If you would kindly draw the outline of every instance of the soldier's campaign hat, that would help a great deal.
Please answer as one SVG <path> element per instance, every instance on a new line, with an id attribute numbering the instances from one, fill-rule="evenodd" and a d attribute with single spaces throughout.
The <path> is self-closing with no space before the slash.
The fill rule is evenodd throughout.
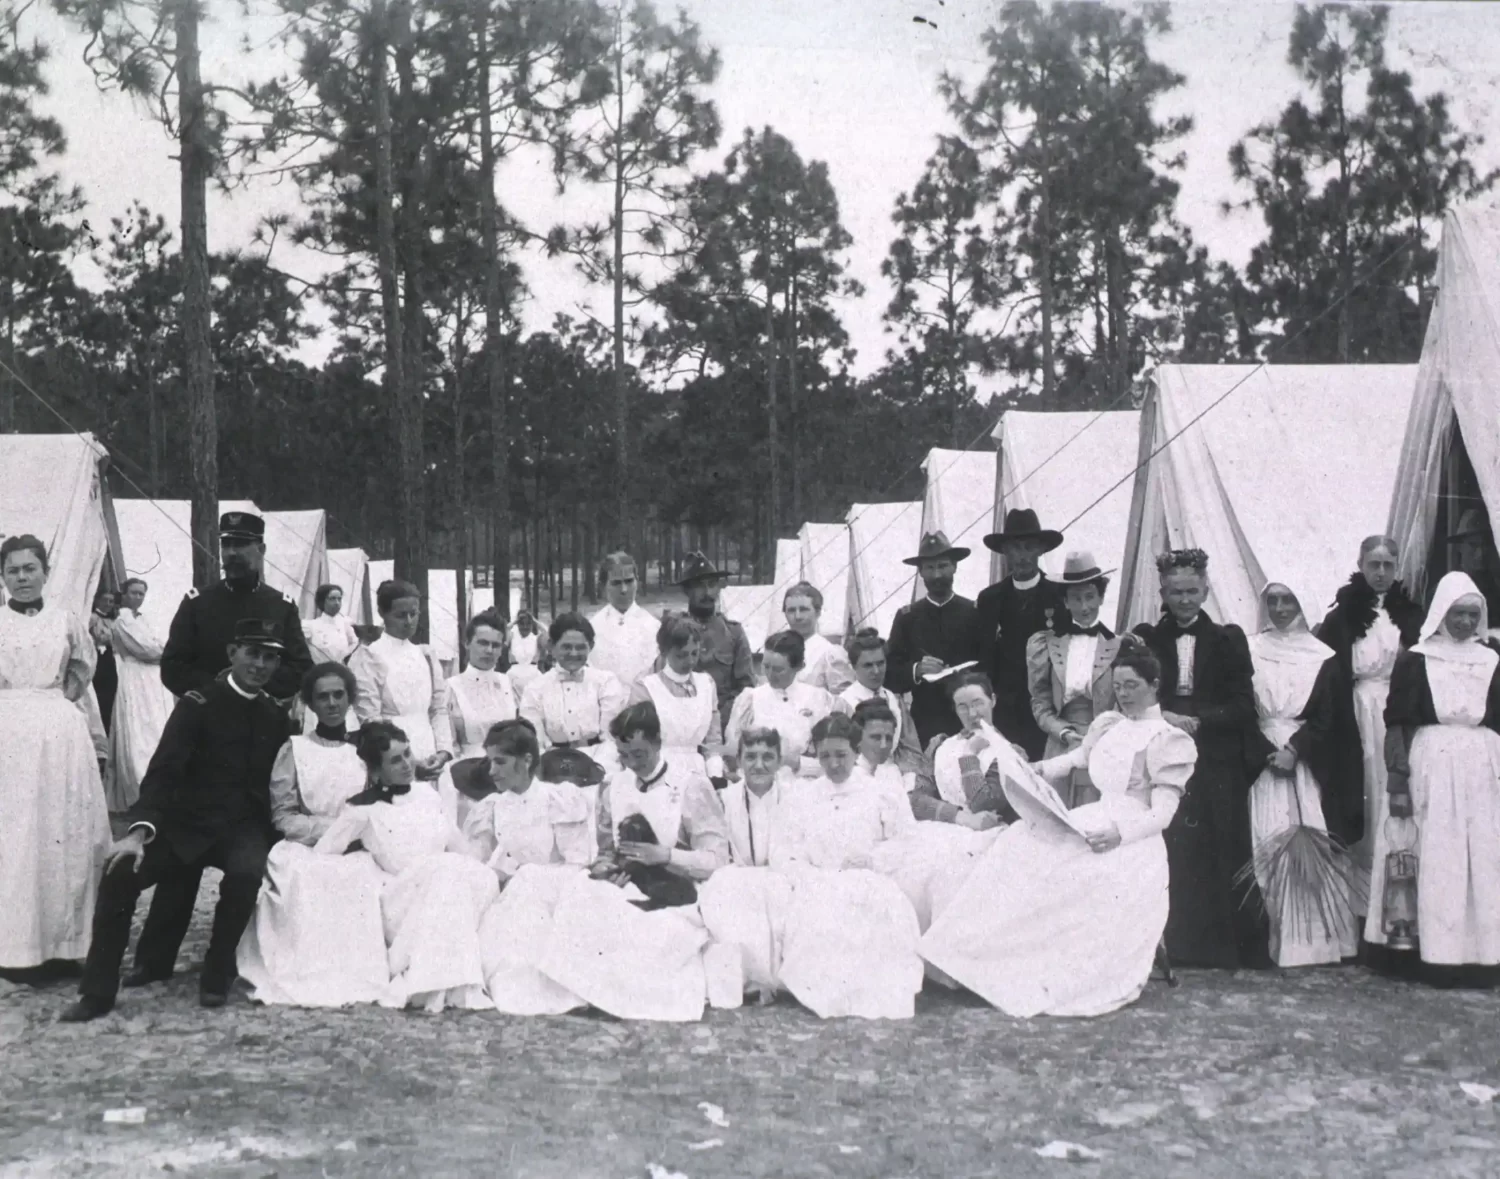
<path id="1" fill-rule="evenodd" d="M 1001 552 L 1006 541 L 1033 540 L 1041 543 L 1043 552 L 1051 551 L 1062 545 L 1064 537 L 1060 531 L 1041 528 L 1037 513 L 1031 508 L 1009 509 L 1005 514 L 1003 530 L 983 537 L 984 544 L 993 551 Z"/>
<path id="2" fill-rule="evenodd" d="M 477 800 L 497 791 L 490 774 L 490 766 L 487 757 L 472 757 L 453 762 L 449 767 L 451 781 L 458 792 L 470 800 Z"/>
<path id="3" fill-rule="evenodd" d="M 972 551 L 966 547 L 953 545 L 942 530 L 922 535 L 917 556 L 903 559 L 903 563 L 912 566 L 919 566 L 925 560 L 937 559 L 945 556 L 950 557 L 956 562 L 967 558 Z"/>
<path id="4" fill-rule="evenodd" d="M 1467 508 L 1462 511 L 1455 529 L 1446 539 L 1450 543 L 1475 537 L 1483 537 L 1489 534 L 1490 530 L 1483 511 L 1476 508 Z"/>
<path id="5" fill-rule="evenodd" d="M 265 523 L 262 517 L 249 512 L 231 511 L 223 514 L 220 519 L 220 540 L 258 541 L 264 541 L 265 531 Z"/>
<path id="6" fill-rule="evenodd" d="M 695 551 L 688 556 L 684 571 L 677 584 L 682 587 L 699 581 L 720 579 L 725 577 L 702 552 Z"/>
<path id="7" fill-rule="evenodd" d="M 568 783 L 580 786 L 598 785 L 604 778 L 604 772 L 597 762 L 580 750 L 554 747 L 543 754 L 538 765 L 537 776 L 541 781 L 552 783 Z"/>
<path id="8" fill-rule="evenodd" d="M 282 628 L 276 621 L 256 618 L 246 618 L 238 621 L 235 625 L 233 642 L 238 645 L 252 645 L 279 651 L 284 650 Z"/>

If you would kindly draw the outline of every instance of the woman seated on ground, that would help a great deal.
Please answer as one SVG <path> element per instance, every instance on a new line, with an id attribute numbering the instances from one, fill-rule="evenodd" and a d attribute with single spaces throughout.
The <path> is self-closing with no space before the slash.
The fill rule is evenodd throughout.
<path id="1" fill-rule="evenodd" d="M 279 752 L 270 780 L 272 821 L 283 838 L 270 851 L 254 918 L 238 946 L 238 970 L 251 986 L 252 998 L 262 1003 L 320 1007 L 377 1002 L 386 997 L 390 983 L 381 911 L 382 874 L 369 854 L 319 855 L 313 849 L 348 801 L 367 787 L 367 769 L 346 734 L 346 722 L 355 692 L 354 674 L 342 663 L 324 662 L 310 669 L 301 683 L 300 700 L 318 722 L 312 734 L 292 736 Z"/>
<path id="2" fill-rule="evenodd" d="M 775 728 L 781 736 L 784 764 L 801 776 L 810 778 L 819 776 L 819 766 L 811 742 L 812 730 L 816 724 L 834 712 L 848 713 L 848 706 L 820 687 L 798 681 L 797 677 L 804 664 L 804 642 L 801 636 L 791 631 L 782 631 L 768 637 L 764 646 L 762 667 L 766 682 L 740 693 L 733 705 L 725 731 L 726 747 L 737 747 L 741 733 L 753 728 Z"/>
<path id="3" fill-rule="evenodd" d="M 996 694 L 986 673 L 970 671 L 955 678 L 950 699 L 963 730 L 954 736 L 937 735 L 926 750 L 929 770 L 918 774 L 912 796 L 912 810 L 918 819 L 957 824 L 978 831 L 985 831 L 1016 818 L 1003 792 L 1003 775 L 1024 763 L 1024 753 L 1004 739 L 992 725 Z"/>
<path id="4" fill-rule="evenodd" d="M 550 650 L 555 666 L 531 682 L 521 697 L 519 714 L 534 725 L 542 750 L 557 746 L 584 750 L 597 760 L 611 755 L 607 745 L 611 722 L 628 703 L 628 691 L 613 673 L 591 667 L 588 663 L 596 635 L 591 623 L 579 613 L 560 614 L 549 627 Z"/>
<path id="5" fill-rule="evenodd" d="M 661 659 L 660 670 L 646 674 L 635 684 L 630 703 L 651 702 L 655 707 L 662 727 L 663 755 L 668 761 L 718 779 L 723 776 L 722 752 L 723 736 L 715 683 L 709 673 L 696 671 L 701 648 L 702 626 L 688 615 L 667 613 L 661 621 L 656 640 Z"/>
<path id="6" fill-rule="evenodd" d="M 863 701 L 882 699 L 896 720 L 895 741 L 892 757 L 901 775 L 916 775 L 926 762 L 905 698 L 884 685 L 888 663 L 886 642 L 874 628 L 859 629 L 849 643 L 848 652 L 855 681 L 840 694 L 839 698 L 853 710 Z"/>
<path id="7" fill-rule="evenodd" d="M 824 602 L 822 592 L 805 580 L 787 590 L 783 600 L 783 611 L 788 630 L 799 635 L 804 640 L 804 662 L 797 675 L 797 681 L 817 687 L 836 697 L 855 680 L 846 651 L 820 634 L 819 623 Z"/>
<path id="8" fill-rule="evenodd" d="M 1437 985 L 1495 985 L 1500 964 L 1500 735 L 1500 653 L 1485 639 L 1489 626 L 1487 604 L 1480 590 L 1467 574 L 1451 571 L 1440 580 L 1415 647 L 1397 656 L 1384 716 L 1390 818 L 1416 820 L 1418 865 L 1416 928 L 1425 979 Z M 1372 913 L 1382 909 L 1378 896 L 1370 897 Z"/>
<path id="9" fill-rule="evenodd" d="M 389 722 L 374 721 L 361 727 L 357 751 L 368 772 L 368 788 L 347 801 L 314 849 L 323 855 L 343 855 L 357 842 L 369 853 L 382 876 L 381 915 L 391 984 L 381 1004 L 392 1007 L 416 1006 L 435 1013 L 450 1005 L 465 1008 L 488 1008 L 478 937 L 479 926 L 498 896 L 497 876 L 478 859 L 446 814 L 436 792 L 423 784 L 413 789 L 417 767 L 405 732 Z"/>
<path id="10" fill-rule="evenodd" d="M 497 876 L 502 887 L 526 864 L 570 864 L 585 866 L 592 861 L 592 844 L 588 827 L 594 817 L 588 796 L 575 785 L 538 780 L 537 774 L 540 752 L 536 735 L 529 722 L 513 719 L 499 722 L 490 729 L 484 743 L 490 779 L 496 789 L 470 806 L 463 834 Z"/>
<path id="11" fill-rule="evenodd" d="M 920 945 L 921 956 L 933 967 L 1010 1015 L 1098 1016 L 1132 1003 L 1146 986 L 1169 908 L 1167 852 L 1161 835 L 1171 820 L 1197 760 L 1193 739 L 1164 721 L 1156 701 L 1161 669 L 1154 655 L 1139 642 L 1128 638 L 1114 660 L 1114 689 L 1119 709 L 1096 717 L 1079 747 L 1038 766 L 1048 779 L 1063 782 L 1075 767 L 1086 765 L 1101 800 L 1069 811 L 1058 794 L 1030 773 L 1012 779 L 1032 791 L 1025 818 L 1003 831 L 934 920 Z"/>
<path id="12" fill-rule="evenodd" d="M 660 724 L 652 703 L 630 705 L 610 725 L 621 766 L 601 787 L 595 827 L 599 856 L 587 872 L 568 866 L 522 866 L 507 886 L 494 915 L 486 925 L 485 954 L 491 996 L 499 1010 L 520 1014 L 560 1012 L 589 1004 L 621 1019 L 696 1020 L 701 1016 L 707 993 L 701 953 L 707 939 L 694 902 L 696 886 L 729 860 L 724 814 L 709 780 L 693 768 L 679 768 L 662 757 Z"/>
<path id="13" fill-rule="evenodd" d="M 314 599 L 316 616 L 304 624 L 304 634 L 313 657 L 319 662 L 345 662 L 360 643 L 349 617 L 342 613 L 343 591 L 337 585 L 325 584 L 318 587 Z"/>
<path id="14" fill-rule="evenodd" d="M 1334 650 L 1314 637 L 1311 628 L 1318 618 L 1308 616 L 1310 596 L 1297 594 L 1283 583 L 1271 582 L 1261 592 L 1259 626 L 1248 642 L 1253 668 L 1253 685 L 1260 729 L 1274 750 L 1250 790 L 1250 814 L 1259 886 L 1268 904 L 1271 957 L 1281 967 L 1335 963 L 1356 953 L 1359 930 L 1351 888 L 1355 872 L 1352 858 L 1342 879 L 1334 873 L 1321 880 L 1293 881 L 1281 889 L 1266 873 L 1262 852 L 1295 828 L 1326 832 L 1325 796 L 1342 780 L 1328 771 L 1339 678 Z M 1329 811 L 1336 817 L 1360 813 L 1362 798 L 1335 800 Z M 1334 831 L 1346 842 L 1359 831 Z"/>

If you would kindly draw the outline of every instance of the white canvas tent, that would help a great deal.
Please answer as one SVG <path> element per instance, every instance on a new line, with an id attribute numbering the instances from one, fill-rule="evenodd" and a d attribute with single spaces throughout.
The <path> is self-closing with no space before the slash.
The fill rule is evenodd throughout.
<path id="1" fill-rule="evenodd" d="M 303 618 L 311 617 L 315 611 L 316 588 L 328 581 L 328 554 L 326 536 L 326 513 L 319 510 L 271 511 L 264 513 L 266 532 L 265 581 L 295 601 Z"/>
<path id="2" fill-rule="evenodd" d="M 1464 508 L 1485 505 L 1492 527 L 1500 520 L 1500 210 L 1463 209 L 1449 212 L 1444 219 L 1437 274 L 1438 294 L 1429 319 L 1392 497 L 1387 531 L 1399 545 L 1399 575 L 1418 599 L 1447 567 L 1447 553 L 1437 546 L 1453 531 Z M 1427 566 L 1437 558 L 1432 577 Z"/>
<path id="3" fill-rule="evenodd" d="M 983 538 L 991 529 L 995 501 L 996 457 L 989 451 L 963 451 L 933 448 L 923 462 L 926 484 L 919 535 L 942 531 L 953 545 L 972 549 L 971 555 L 959 563 L 954 585 L 955 593 L 971 599 L 990 584 L 989 569 Z"/>
<path id="4" fill-rule="evenodd" d="M 343 614 L 356 626 L 369 625 L 373 616 L 372 589 L 368 580 L 368 556 L 362 548 L 328 550 L 328 583 L 339 586 L 343 597 Z"/>
<path id="5" fill-rule="evenodd" d="M 765 639 L 771 631 L 772 618 L 780 620 L 779 602 L 781 598 L 774 585 L 737 585 L 731 584 L 723 587 L 720 597 L 720 611 L 725 617 L 742 624 L 753 655 L 763 651 Z"/>
<path id="6" fill-rule="evenodd" d="M 851 557 L 851 575 L 849 599 L 850 631 L 866 626 L 873 627 L 883 636 L 889 636 L 891 624 L 898 609 L 911 599 L 917 571 L 902 562 L 916 552 L 920 540 L 923 504 L 914 501 L 903 503 L 853 504 L 848 516 Z"/>
<path id="7" fill-rule="evenodd" d="M 458 643 L 460 638 L 456 599 L 457 584 L 455 570 L 428 569 L 428 598 L 426 604 L 430 645 L 440 661 L 451 663 L 457 659 Z M 375 608 L 375 594 L 380 584 L 394 578 L 394 560 L 376 560 L 368 562 L 368 574 L 371 591 L 372 610 Z M 372 625 L 380 625 L 378 614 L 372 621 Z M 468 595 L 474 593 L 470 587 Z"/>
<path id="8" fill-rule="evenodd" d="M 1353 566 L 1361 537 L 1381 530 L 1383 505 L 1389 502 L 1416 375 L 1415 366 L 1164 366 L 1158 369 L 1141 417 L 1141 460 L 1157 451 L 1136 475 L 1125 561 L 1121 626 L 1156 618 L 1161 612 L 1155 555 L 1170 548 L 1198 547 L 1210 554 L 1211 593 L 1207 608 L 1216 619 L 1252 630 L 1257 622 L 1257 597 L 1266 578 L 1283 579 L 1327 605 Z"/>
<path id="9" fill-rule="evenodd" d="M 847 611 L 849 576 L 849 549 L 847 524 L 804 523 L 799 533 L 802 578 L 817 588 L 823 595 L 824 603 L 818 631 L 825 636 L 836 637 L 843 634 Z M 779 594 L 775 604 L 779 615 L 781 603 Z"/>
<path id="10" fill-rule="evenodd" d="M 493 608 L 495 603 L 495 595 L 493 587 L 474 586 L 470 591 L 471 605 L 471 616 Z M 521 606 L 521 587 L 512 585 L 510 589 L 508 607 L 500 612 L 507 621 L 513 621 Z"/>
<path id="11" fill-rule="evenodd" d="M 191 536 L 191 506 L 188 500 L 119 499 L 114 502 L 126 575 L 140 577 L 149 584 L 142 612 L 160 636 L 165 638 L 173 618 L 184 597 L 193 587 L 193 544 Z M 248 511 L 261 514 L 257 506 L 249 501 L 220 501 L 220 514 L 229 511 Z M 270 553 L 268 544 L 266 582 L 271 585 Z"/>
<path id="12" fill-rule="evenodd" d="M 993 431 L 999 448 L 998 488 L 991 531 L 1000 531 L 1007 510 L 1030 508 L 1036 511 L 1044 528 L 1060 529 L 1082 515 L 1066 529 L 1063 546 L 1041 558 L 1045 573 L 1060 575 L 1067 551 L 1091 551 L 1102 569 L 1114 571 L 1100 618 L 1112 623 L 1116 616 L 1121 580 L 1119 572 L 1125 548 L 1131 502 L 1132 474 L 1136 463 L 1140 415 L 1137 411 L 1087 412 L 1059 412 L 1007 411 Z M 991 581 L 998 581 L 1004 574 L 1000 554 L 988 554 Z"/>
<path id="13" fill-rule="evenodd" d="M 111 537 L 110 496 L 101 472 L 109 457 L 103 447 L 89 434 L 0 435 L 0 538 L 31 533 L 47 547 L 50 567 L 46 598 L 72 610 L 80 619 L 87 618 L 107 554 L 119 557 L 117 539 Z"/>

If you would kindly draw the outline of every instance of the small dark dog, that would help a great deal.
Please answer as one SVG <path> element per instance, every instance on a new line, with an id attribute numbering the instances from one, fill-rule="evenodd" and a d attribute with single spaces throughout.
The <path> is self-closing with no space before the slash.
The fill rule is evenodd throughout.
<path id="1" fill-rule="evenodd" d="M 624 860 L 616 855 L 617 866 L 648 899 L 632 902 L 646 911 L 669 907 L 685 906 L 696 903 L 696 887 L 693 881 L 673 873 L 665 865 L 644 865 Z M 648 821 L 641 814 L 632 814 L 624 818 L 617 827 L 617 843 L 632 843 L 655 844 L 659 842 Z"/>

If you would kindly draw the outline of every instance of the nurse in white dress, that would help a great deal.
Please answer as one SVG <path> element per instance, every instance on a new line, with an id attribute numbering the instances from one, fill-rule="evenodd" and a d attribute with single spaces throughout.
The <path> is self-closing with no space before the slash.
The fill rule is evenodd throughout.
<path id="1" fill-rule="evenodd" d="M 87 721 L 79 706 L 93 672 L 98 652 L 83 622 L 64 607 L 43 600 L 49 567 L 46 548 L 35 536 L 9 536 L 0 547 L 0 568 L 8 598 L 0 608 L 0 814 L 5 817 L 4 850 L 0 859 L 0 969 L 26 969 L 52 961 L 83 959 L 89 946 L 97 883 L 111 839 L 102 783 Z"/>
<path id="2" fill-rule="evenodd" d="M 812 743 L 812 730 L 817 723 L 834 712 L 849 713 L 850 708 L 823 688 L 799 681 L 797 677 L 803 667 L 805 646 L 802 636 L 790 631 L 782 631 L 768 637 L 765 642 L 762 663 L 765 682 L 742 692 L 735 700 L 725 731 L 725 745 L 732 749 L 738 745 L 741 734 L 749 729 L 768 727 L 776 729 L 781 735 L 783 763 L 801 777 L 817 778 L 821 772 Z"/>
<path id="3" fill-rule="evenodd" d="M 416 780 L 416 763 L 403 731 L 388 722 L 372 721 L 360 729 L 358 751 L 370 775 L 368 789 L 348 800 L 314 847 L 319 854 L 342 855 L 358 840 L 382 873 L 381 912 L 390 983 L 381 1005 L 395 1008 L 410 1006 L 436 1013 L 448 1006 L 475 1009 L 492 1008 L 486 990 L 478 930 L 500 893 L 496 875 L 480 859 L 445 813 L 434 789 Z"/>
<path id="4" fill-rule="evenodd" d="M 361 725 L 377 720 L 390 721 L 407 734 L 421 780 L 435 781 L 454 754 L 448 709 L 446 681 L 437 658 L 429 648 L 412 642 L 421 616 L 421 594 L 414 585 L 399 581 L 386 581 L 377 588 L 377 605 L 385 632 L 371 644 L 357 648 L 347 661 L 359 686 L 354 708 Z"/>
<path id="5" fill-rule="evenodd" d="M 148 589 L 146 581 L 133 577 L 123 585 L 120 614 L 110 623 L 111 641 L 116 659 L 118 682 L 109 736 L 110 748 L 105 783 L 107 803 L 111 811 L 124 812 L 139 796 L 140 784 L 176 701 L 161 682 L 160 665 L 164 642 L 140 611 Z"/>
<path id="6" fill-rule="evenodd" d="M 457 761 L 486 758 L 486 736 L 495 724 L 518 717 L 518 703 L 509 675 L 497 668 L 505 648 L 505 623 L 494 611 L 485 611 L 471 618 L 465 629 L 466 669 L 446 680 L 447 709 Z M 438 789 L 459 827 L 464 828 L 471 801 L 455 788 L 450 771 L 439 777 Z"/>
<path id="7" fill-rule="evenodd" d="M 385 878 L 368 851 L 331 857 L 313 850 L 348 800 L 367 788 L 367 770 L 347 735 L 346 724 L 355 689 L 354 676 L 343 663 L 322 662 L 305 675 L 299 697 L 317 721 L 312 734 L 292 736 L 279 753 L 270 777 L 271 819 L 283 838 L 270 851 L 255 914 L 238 947 L 237 966 L 257 1002 L 312 1007 L 335 1007 L 381 1001 L 391 988 L 382 920 L 381 897 Z"/>
<path id="8" fill-rule="evenodd" d="M 592 667 L 590 661 L 595 635 L 592 625 L 579 613 L 563 613 L 552 621 L 548 634 L 554 666 L 528 685 L 520 700 L 520 716 L 533 724 L 543 751 L 556 746 L 581 749 L 603 764 L 613 764 L 613 752 L 609 740 L 610 724 L 628 703 L 629 691 L 614 674 Z"/>
<path id="9" fill-rule="evenodd" d="M 1275 751 L 1250 789 L 1252 839 L 1257 848 L 1296 826 L 1326 831 L 1321 785 L 1314 775 L 1309 754 L 1318 731 L 1330 728 L 1335 652 L 1311 633 L 1318 612 L 1309 619 L 1306 604 L 1312 598 L 1274 581 L 1261 590 L 1259 627 L 1248 643 L 1253 666 L 1253 682 L 1259 727 Z M 1288 897 L 1284 912 L 1269 912 L 1271 958 L 1282 968 L 1335 963 L 1356 953 L 1359 929 L 1352 898 L 1346 888 L 1327 912 L 1308 922 Z"/>
<path id="10" fill-rule="evenodd" d="M 614 552 L 604 558 L 602 574 L 606 604 L 589 618 L 596 634 L 590 658 L 591 667 L 612 673 L 628 688 L 652 670 L 657 658 L 657 635 L 659 620 L 636 601 L 638 581 L 634 559 L 628 553 Z"/>
<path id="11" fill-rule="evenodd" d="M 848 656 L 842 647 L 823 636 L 818 629 L 824 602 L 822 593 L 809 582 L 801 582 L 786 591 L 783 601 L 783 612 L 789 630 L 804 638 L 804 662 L 797 675 L 798 681 L 820 688 L 836 697 L 855 680 Z"/>
<path id="12" fill-rule="evenodd" d="M 653 702 L 661 725 L 664 757 L 670 762 L 715 778 L 723 777 L 722 730 L 715 683 L 708 673 L 696 671 L 701 649 L 702 626 L 688 615 L 668 614 L 658 626 L 655 643 L 660 655 L 661 668 L 638 679 L 633 689 L 630 703 Z"/>
<path id="13" fill-rule="evenodd" d="M 316 617 L 304 624 L 304 635 L 314 662 L 345 662 L 359 645 L 358 637 L 348 616 L 342 613 L 343 591 L 338 585 L 324 584 L 315 593 Z"/>
<path id="14" fill-rule="evenodd" d="M 874 628 L 860 628 L 849 642 L 848 649 L 855 681 L 838 695 L 852 710 L 865 700 L 882 699 L 896 720 L 895 744 L 892 756 L 898 770 L 904 775 L 914 775 L 926 762 L 905 698 L 885 686 L 888 663 L 887 643 Z"/>
<path id="15" fill-rule="evenodd" d="M 1119 710 L 1096 717 L 1079 747 L 1037 766 L 1048 779 L 1063 783 L 1074 768 L 1086 766 L 1101 799 L 1072 810 L 1042 781 L 1034 787 L 1036 797 L 1047 796 L 1051 805 L 1027 805 L 1025 817 L 998 836 L 921 940 L 921 954 L 930 965 L 1013 1017 L 1102 1015 L 1135 1001 L 1146 985 L 1168 914 L 1168 864 L 1162 833 L 1172 819 L 1197 759 L 1193 739 L 1163 720 L 1155 699 L 1161 670 L 1154 654 L 1132 639 L 1115 656 L 1113 676 Z M 1012 777 L 1023 784 L 1038 781 L 1023 769 Z"/>
<path id="16" fill-rule="evenodd" d="M 537 622 L 529 610 L 520 609 L 509 631 L 508 638 L 508 672 L 519 701 L 528 686 L 542 674 L 539 662 L 542 653 L 541 638 Z"/>

